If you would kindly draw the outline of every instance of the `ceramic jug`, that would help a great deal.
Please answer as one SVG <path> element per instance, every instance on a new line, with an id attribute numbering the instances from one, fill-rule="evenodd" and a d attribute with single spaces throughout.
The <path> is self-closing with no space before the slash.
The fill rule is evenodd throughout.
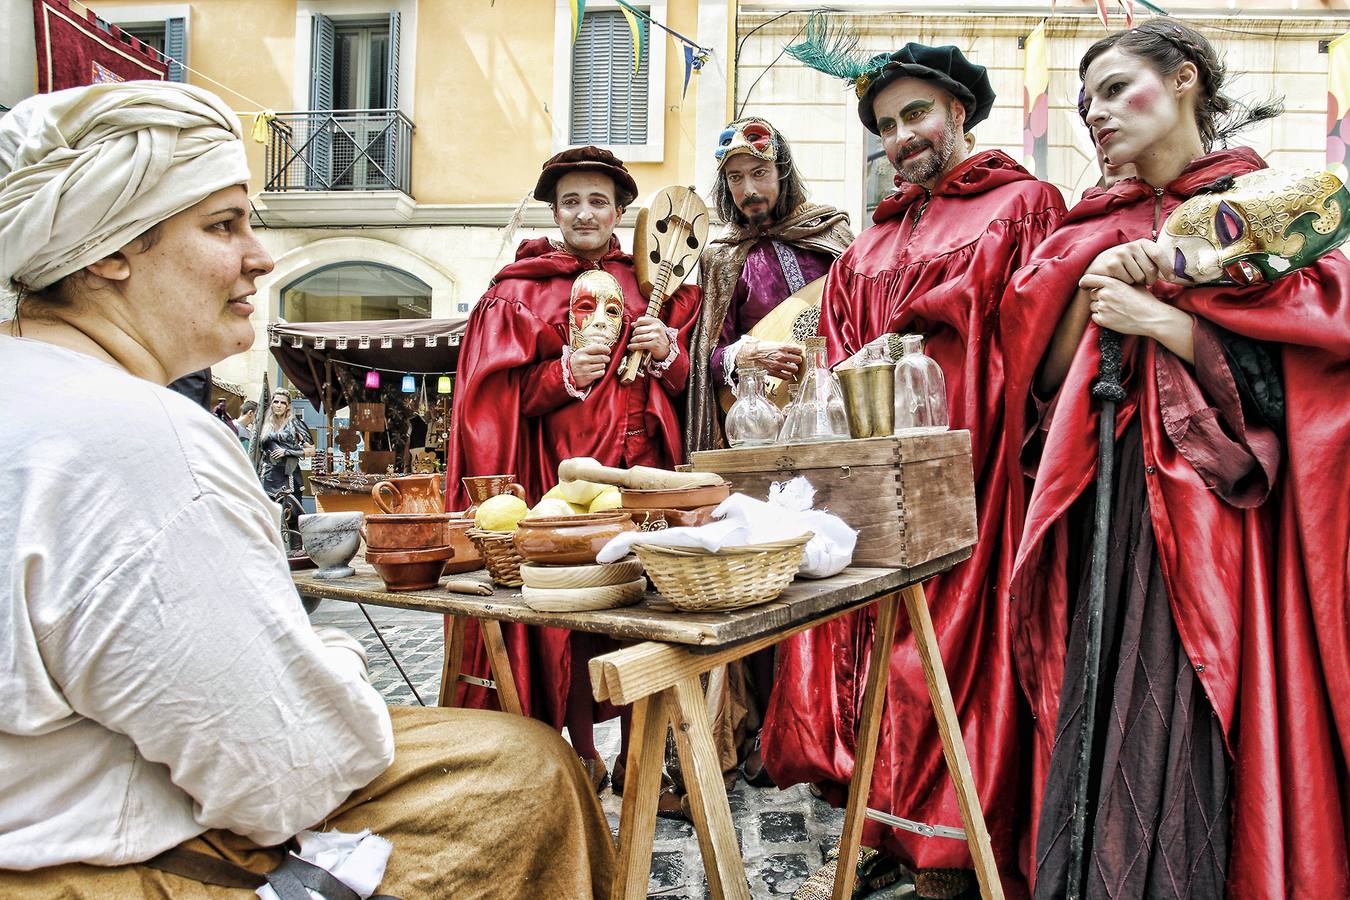
<path id="1" fill-rule="evenodd" d="M 385 514 L 436 514 L 444 512 L 444 491 L 442 477 L 439 473 L 397 477 L 379 482 L 372 489 L 372 495 L 375 503 Z"/>

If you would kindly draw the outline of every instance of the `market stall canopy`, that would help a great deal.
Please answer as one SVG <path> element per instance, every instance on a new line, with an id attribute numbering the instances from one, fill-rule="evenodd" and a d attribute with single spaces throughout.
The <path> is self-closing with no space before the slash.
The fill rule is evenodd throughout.
<path id="1" fill-rule="evenodd" d="M 410 373 L 421 375 L 453 374 L 457 365 L 460 341 L 467 321 L 467 317 L 456 319 L 408 319 L 335 322 L 273 323 L 268 326 L 270 349 L 287 378 L 316 408 L 322 408 L 325 363 L 346 364 L 364 370 L 373 368 L 387 374 Z M 333 410 L 347 406 L 349 399 L 335 378 L 330 385 Z"/>

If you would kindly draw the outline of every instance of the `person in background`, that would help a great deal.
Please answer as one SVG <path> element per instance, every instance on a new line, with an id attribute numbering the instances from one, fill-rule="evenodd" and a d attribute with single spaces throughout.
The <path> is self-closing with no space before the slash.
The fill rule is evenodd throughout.
<path id="1" fill-rule="evenodd" d="M 250 450 L 250 443 L 258 406 L 257 402 L 253 400 L 245 400 L 241 407 L 241 414 L 235 422 L 236 429 L 245 453 L 248 454 Z"/>
<path id="2" fill-rule="evenodd" d="M 0 880 L 0 897 L 45 900 L 74 897 L 252 899 L 270 871 L 283 900 L 310 895 L 299 885 L 331 876 L 288 852 L 287 842 L 304 829 L 378 834 L 392 845 L 380 888 L 405 897 L 601 897 L 609 894 L 614 851 L 604 815 L 571 750 L 550 728 L 521 717 L 474 710 L 388 708 L 368 681 L 361 645 L 339 631 L 316 632 L 303 615 L 278 533 L 276 512 L 240 452 L 237 441 L 166 384 L 249 348 L 254 339 L 251 296 L 273 263 L 249 225 L 248 171 L 238 115 L 218 97 L 194 85 L 149 81 L 102 84 L 32 96 L 0 119 L 0 282 L 19 294 L 16 316 L 0 324 L 0 442 L 8 453 L 0 475 Z M 385 844 L 366 836 L 358 853 L 383 855 Z"/>

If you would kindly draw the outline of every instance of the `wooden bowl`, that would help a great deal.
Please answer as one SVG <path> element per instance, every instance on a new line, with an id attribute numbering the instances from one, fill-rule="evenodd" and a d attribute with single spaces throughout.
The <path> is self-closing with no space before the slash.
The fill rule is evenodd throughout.
<path id="1" fill-rule="evenodd" d="M 602 513 L 555 517 L 527 518 L 520 521 L 513 539 L 516 550 L 526 562 L 541 565 L 590 565 L 596 563 L 597 554 L 610 540 L 624 532 L 637 530 L 630 515 L 621 511 L 607 511 Z"/>
<path id="2" fill-rule="evenodd" d="M 474 520 L 470 518 L 452 518 L 446 522 L 444 543 L 453 548 L 454 556 L 445 563 L 444 574 L 459 574 L 484 568 L 484 561 L 477 547 L 466 533 L 474 527 Z"/>
<path id="3" fill-rule="evenodd" d="M 620 490 L 622 506 L 626 509 L 661 509 L 690 510 L 705 506 L 715 506 L 730 496 L 731 484 L 725 481 L 717 485 L 672 489 L 650 490 L 637 490 L 624 488 Z"/>
<path id="4" fill-rule="evenodd" d="M 609 609 L 634 604 L 641 600 L 645 592 L 646 581 L 643 577 L 631 581 L 613 585 L 579 588 L 534 588 L 527 585 L 522 587 L 522 599 L 526 606 L 536 611 L 553 612 L 576 612 Z"/>
<path id="5" fill-rule="evenodd" d="M 568 589 L 606 587 L 639 579 L 644 572 L 636 556 L 629 555 L 611 564 L 567 566 L 549 566 L 526 564 L 520 565 L 520 574 L 525 586 L 535 589 Z"/>
<path id="6" fill-rule="evenodd" d="M 378 551 L 417 550 L 447 546 L 447 524 L 453 519 L 449 513 L 434 514 L 387 514 L 367 515 L 361 532 L 368 550 Z"/>
<path id="7" fill-rule="evenodd" d="M 426 590 L 436 587 L 446 562 L 454 552 L 448 545 L 426 549 L 378 552 L 367 550 L 366 560 L 377 572 L 385 583 L 386 589 L 392 591 L 407 591 Z"/>

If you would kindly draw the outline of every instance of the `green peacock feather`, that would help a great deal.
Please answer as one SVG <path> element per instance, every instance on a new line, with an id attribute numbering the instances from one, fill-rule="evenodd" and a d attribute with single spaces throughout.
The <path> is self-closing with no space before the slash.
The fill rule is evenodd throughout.
<path id="1" fill-rule="evenodd" d="M 829 75 L 844 79 L 857 87 L 860 80 L 869 81 L 884 64 L 887 59 L 887 54 L 868 55 L 858 49 L 859 37 L 844 27 L 833 25 L 824 13 L 811 13 L 806 26 L 804 41 L 786 47 L 787 53 L 807 66 Z"/>

